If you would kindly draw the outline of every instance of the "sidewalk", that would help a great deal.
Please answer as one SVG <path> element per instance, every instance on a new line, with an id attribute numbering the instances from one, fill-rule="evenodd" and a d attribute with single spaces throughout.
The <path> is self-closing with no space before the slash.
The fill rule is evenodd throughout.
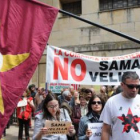
<path id="1" fill-rule="evenodd" d="M 6 136 L 1 139 L 2 140 L 18 140 L 18 131 L 19 129 L 17 123 L 13 123 L 15 124 L 10 125 L 10 128 L 6 129 Z M 30 140 L 32 139 L 33 131 L 34 125 L 33 127 L 34 123 L 34 120 L 32 120 L 32 129 L 31 127 L 29 132 L 30 136 Z M 25 130 L 23 130 L 23 140 L 25 140 Z"/>

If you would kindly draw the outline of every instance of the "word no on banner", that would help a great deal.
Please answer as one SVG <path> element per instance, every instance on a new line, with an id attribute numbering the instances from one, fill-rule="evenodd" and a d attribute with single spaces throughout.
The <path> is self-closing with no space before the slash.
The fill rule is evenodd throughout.
<path id="1" fill-rule="evenodd" d="M 67 50 L 52 46 L 48 46 L 47 49 L 47 71 L 46 82 L 49 83 L 62 83 L 69 84 L 74 83 L 72 84 L 89 85 L 119 85 L 121 81 L 121 78 L 124 72 L 129 71 L 135 71 L 139 76 L 140 74 L 140 52 L 138 52 L 121 56 L 108 57 L 104 57 L 90 56 L 73 52 Z"/>

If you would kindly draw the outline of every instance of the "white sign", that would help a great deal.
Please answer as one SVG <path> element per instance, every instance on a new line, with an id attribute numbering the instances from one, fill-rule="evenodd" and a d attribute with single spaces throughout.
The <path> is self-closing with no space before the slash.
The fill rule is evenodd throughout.
<path id="1" fill-rule="evenodd" d="M 88 139 L 91 140 L 101 140 L 101 135 L 103 123 L 89 123 L 88 126 L 88 130 L 89 128 L 92 132 L 92 136 Z"/>
<path id="2" fill-rule="evenodd" d="M 47 73 L 46 82 L 49 83 L 61 83 L 66 84 L 95 85 L 119 85 L 121 81 L 122 74 L 126 71 L 133 71 L 137 72 L 138 75 L 140 75 L 140 52 L 138 52 L 126 55 L 121 56 L 107 57 L 87 56 L 87 55 L 77 53 L 62 49 L 52 46 L 48 46 L 47 49 Z"/>
<path id="3" fill-rule="evenodd" d="M 27 101 L 28 100 L 24 99 L 20 101 L 19 101 L 17 105 L 17 107 L 22 107 L 27 105 Z"/>

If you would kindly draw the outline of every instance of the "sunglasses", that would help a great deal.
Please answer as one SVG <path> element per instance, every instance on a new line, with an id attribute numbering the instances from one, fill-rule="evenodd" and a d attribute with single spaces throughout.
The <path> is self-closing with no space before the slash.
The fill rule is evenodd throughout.
<path id="1" fill-rule="evenodd" d="M 140 88 L 140 85 L 137 85 L 129 84 L 123 83 L 130 89 L 136 88 L 136 89 Z"/>
<path id="2" fill-rule="evenodd" d="M 93 105 L 98 104 L 102 104 L 101 101 L 93 101 L 92 103 Z"/>

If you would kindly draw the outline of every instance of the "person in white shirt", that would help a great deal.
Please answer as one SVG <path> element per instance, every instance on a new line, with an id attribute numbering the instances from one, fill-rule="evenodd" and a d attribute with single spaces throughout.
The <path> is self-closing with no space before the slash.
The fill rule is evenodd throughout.
<path id="1" fill-rule="evenodd" d="M 124 72 L 122 79 L 121 86 L 123 90 L 123 92 L 110 98 L 107 102 L 101 115 L 99 119 L 103 121 L 103 124 L 101 140 L 110 140 L 110 136 L 112 135 L 112 140 L 140 140 L 140 95 L 138 95 L 138 91 L 140 87 L 139 82 L 139 77 L 136 72 L 128 71 L 129 72 Z"/>

